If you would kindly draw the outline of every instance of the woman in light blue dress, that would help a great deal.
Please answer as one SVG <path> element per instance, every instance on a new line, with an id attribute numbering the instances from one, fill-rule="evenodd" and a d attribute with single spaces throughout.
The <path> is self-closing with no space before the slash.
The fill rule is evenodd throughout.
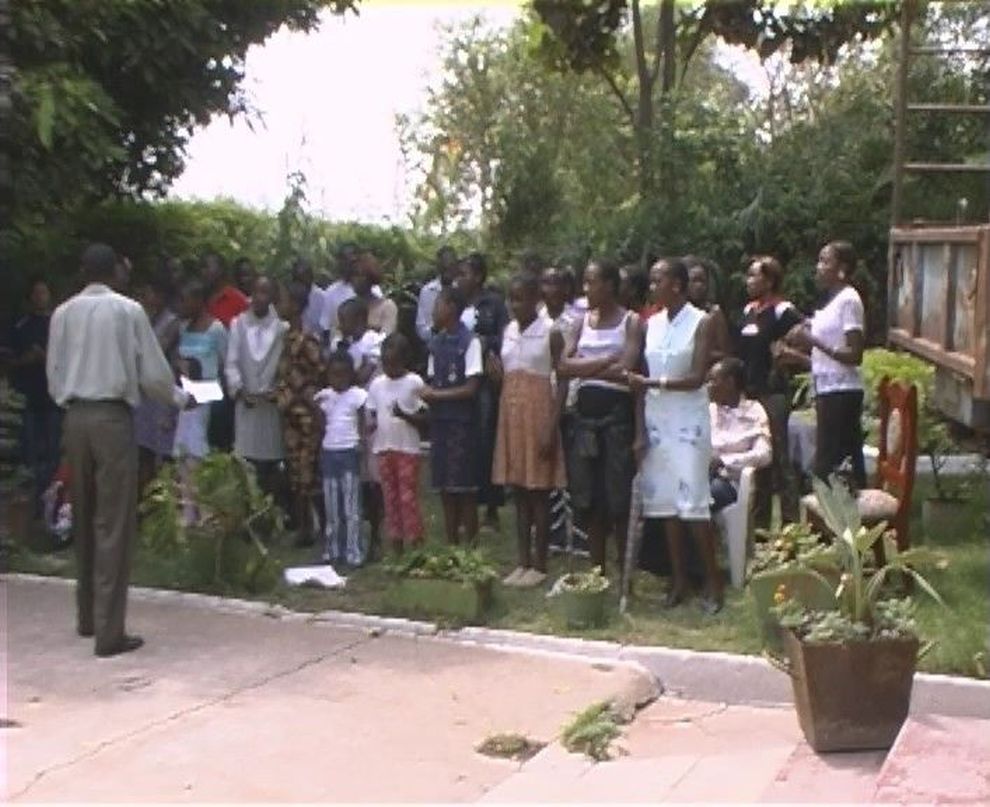
<path id="1" fill-rule="evenodd" d="M 686 524 L 696 543 L 705 574 L 705 591 L 700 603 L 704 613 L 716 613 L 722 606 L 722 582 L 715 555 L 715 538 L 710 516 L 709 468 L 712 454 L 708 391 L 705 383 L 712 341 L 709 316 L 687 301 L 688 271 L 683 259 L 659 260 L 650 271 L 652 297 L 663 308 L 647 322 L 644 346 L 644 357 L 648 376 L 630 374 L 630 386 L 638 392 L 636 453 L 640 463 L 640 482 L 644 518 L 663 520 L 674 578 L 666 602 L 670 606 L 680 603 L 687 593 L 686 559 L 681 535 Z"/>

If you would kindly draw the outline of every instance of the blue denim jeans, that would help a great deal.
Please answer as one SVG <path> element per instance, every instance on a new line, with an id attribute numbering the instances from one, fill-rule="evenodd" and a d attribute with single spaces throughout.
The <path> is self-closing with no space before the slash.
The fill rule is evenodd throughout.
<path id="1" fill-rule="evenodd" d="M 358 448 L 341 450 L 322 450 L 321 455 L 322 481 L 326 514 L 325 543 L 322 560 L 333 563 L 342 560 L 353 567 L 364 563 L 365 553 L 361 540 L 361 498 L 360 453 Z"/>

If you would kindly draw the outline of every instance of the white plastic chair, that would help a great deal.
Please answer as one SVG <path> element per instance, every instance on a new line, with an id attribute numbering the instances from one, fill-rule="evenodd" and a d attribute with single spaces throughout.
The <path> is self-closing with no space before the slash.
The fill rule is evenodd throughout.
<path id="1" fill-rule="evenodd" d="M 746 563 L 749 552 L 749 523 L 754 485 L 755 468 L 746 466 L 742 471 L 737 494 L 737 500 L 715 516 L 715 523 L 727 544 L 731 584 L 736 588 L 742 588 L 744 584 Z"/>

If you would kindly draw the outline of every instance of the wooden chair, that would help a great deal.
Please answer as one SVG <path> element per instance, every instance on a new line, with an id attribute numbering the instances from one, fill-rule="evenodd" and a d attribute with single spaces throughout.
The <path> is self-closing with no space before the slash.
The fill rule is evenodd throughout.
<path id="1" fill-rule="evenodd" d="M 860 516 L 865 527 L 886 521 L 895 532 L 898 549 L 903 551 L 910 546 L 909 524 L 918 450 L 918 413 L 917 390 L 913 384 L 907 385 L 883 377 L 878 388 L 878 397 L 880 420 L 880 441 L 874 486 L 860 491 L 857 500 Z M 814 493 L 801 499 L 803 518 L 824 531 L 825 527 Z M 878 562 L 882 561 L 882 546 L 879 541 L 876 546 Z"/>

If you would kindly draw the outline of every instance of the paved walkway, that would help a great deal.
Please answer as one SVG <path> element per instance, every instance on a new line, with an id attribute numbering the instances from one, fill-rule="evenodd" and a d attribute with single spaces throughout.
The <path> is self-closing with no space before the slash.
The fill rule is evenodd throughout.
<path id="1" fill-rule="evenodd" d="M 413 638 L 232 613 L 171 599 L 132 602 L 130 624 L 149 640 L 142 651 L 107 661 L 93 658 L 91 644 L 72 633 L 72 589 L 61 585 L 17 580 L 3 583 L 2 618 L 8 638 L 4 663 L 8 726 L 0 731 L 8 797 L 14 801 L 307 801 L 798 802 L 990 804 L 990 721 L 917 715 L 910 719 L 892 751 L 816 756 L 803 741 L 792 709 L 742 706 L 661 697 L 641 711 L 616 744 L 618 757 L 602 765 L 564 751 L 554 740 L 568 716 L 596 700 L 618 696 L 630 703 L 648 698 L 653 682 L 629 667 L 499 651 L 429 638 Z M 499 731 L 519 732 L 551 744 L 525 764 L 485 758 L 472 750 L 482 738 Z"/>
<path id="2" fill-rule="evenodd" d="M 587 664 L 463 646 L 426 638 L 416 639 L 247 615 L 224 614 L 193 604 L 131 600 L 128 626 L 148 640 L 140 651 L 111 659 L 94 658 L 91 642 L 74 635 L 72 588 L 57 584 L 7 580 L 0 598 L 6 605 L 6 719 L 17 723 L 0 731 L 10 800 L 19 801 L 393 801 L 398 800 L 475 801 L 519 766 L 476 754 L 473 747 L 492 732 L 513 730 L 550 741 L 570 715 L 593 702 L 642 687 L 646 677 L 621 666 Z"/>

